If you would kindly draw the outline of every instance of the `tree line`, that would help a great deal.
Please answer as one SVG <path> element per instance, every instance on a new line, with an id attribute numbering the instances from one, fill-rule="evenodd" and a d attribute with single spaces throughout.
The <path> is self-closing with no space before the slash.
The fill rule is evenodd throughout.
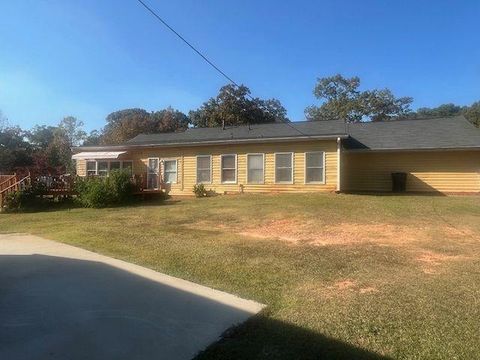
<path id="1" fill-rule="evenodd" d="M 0 114 L 0 173 L 8 173 L 26 167 L 42 172 L 55 173 L 73 171 L 71 147 L 81 145 L 114 145 L 123 143 L 141 133 L 157 133 L 182 131 L 190 127 L 202 127 L 231 126 L 279 122 L 290 122 L 286 110 L 279 100 L 254 97 L 246 86 L 235 86 L 230 84 L 222 87 L 217 95 L 204 102 L 198 109 L 192 110 L 187 114 L 170 107 L 160 110 L 151 112 L 138 108 L 126 109 L 113 112 L 106 117 L 106 125 L 100 130 L 95 130 L 87 134 L 83 129 L 83 122 L 71 116 L 63 118 L 57 126 L 36 126 L 28 130 L 8 125 L 8 121 Z M 313 93 L 319 103 L 305 108 L 305 116 L 308 121 L 321 121 L 341 119 L 347 122 L 374 121 L 386 121 L 399 118 L 409 118 L 413 119 L 462 114 L 476 126 L 480 126 L 480 100 L 468 106 L 460 106 L 453 104 L 445 104 L 432 108 L 420 108 L 415 111 L 411 110 L 413 99 L 409 97 L 397 97 L 388 89 L 360 90 L 360 79 L 356 77 L 347 78 L 341 75 L 318 78 Z"/>

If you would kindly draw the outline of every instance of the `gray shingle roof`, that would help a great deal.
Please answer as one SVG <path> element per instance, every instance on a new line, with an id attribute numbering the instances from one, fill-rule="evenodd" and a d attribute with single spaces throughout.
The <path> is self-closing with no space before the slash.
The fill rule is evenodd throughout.
<path id="1" fill-rule="evenodd" d="M 357 123 L 348 125 L 348 130 L 350 138 L 344 142 L 345 149 L 356 150 L 400 150 L 445 149 L 480 148 L 480 129 L 477 128 L 462 116 L 409 120 L 397 120 L 380 122 Z"/>
<path id="2" fill-rule="evenodd" d="M 344 121 L 323 121 L 321 122 L 297 122 L 288 124 L 282 123 L 258 124 L 247 126 L 226 127 L 224 130 L 220 127 L 210 128 L 192 128 L 183 132 L 152 134 L 142 134 L 137 136 L 126 143 L 128 145 L 158 145 L 181 144 L 204 142 L 238 141 L 303 137 L 327 137 L 346 136 Z"/>
<path id="3" fill-rule="evenodd" d="M 382 122 L 370 122 L 350 124 L 347 127 L 343 121 L 294 122 L 289 125 L 281 123 L 262 124 L 222 128 L 192 128 L 183 132 L 139 135 L 123 145 L 107 146 L 80 147 L 76 150 L 85 151 L 124 149 L 134 147 L 165 146 L 225 143 L 231 143 L 247 141 L 256 142 L 294 138 L 333 138 L 340 137 L 344 138 L 344 148 L 353 151 L 411 150 L 480 148 L 480 129 L 476 128 L 462 116 L 409 120 L 394 120 Z"/>

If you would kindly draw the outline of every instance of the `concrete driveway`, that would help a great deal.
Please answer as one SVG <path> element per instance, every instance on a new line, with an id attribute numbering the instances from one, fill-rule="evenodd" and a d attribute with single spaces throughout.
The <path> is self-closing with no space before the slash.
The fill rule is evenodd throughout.
<path id="1" fill-rule="evenodd" d="M 262 309 L 263 305 L 228 294 L 155 272 L 145 268 L 63 244 L 28 235 L 0 235 L 0 359 L 18 360 L 29 359 L 180 359 L 190 359 L 213 342 L 229 327 L 242 322 Z"/>

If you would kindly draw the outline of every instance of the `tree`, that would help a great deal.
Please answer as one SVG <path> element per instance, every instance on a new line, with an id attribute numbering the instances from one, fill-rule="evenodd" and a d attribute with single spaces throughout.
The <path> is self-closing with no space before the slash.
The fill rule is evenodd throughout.
<path id="1" fill-rule="evenodd" d="M 104 129 L 101 141 L 104 144 L 120 144 L 142 133 L 150 133 L 169 132 L 187 129 L 189 121 L 186 115 L 179 111 L 169 107 L 169 108 L 155 112 L 150 113 L 143 109 L 136 108 L 132 109 L 127 109 L 114 112 L 108 115 L 106 120 L 107 124 Z"/>
<path id="2" fill-rule="evenodd" d="M 0 173 L 11 173 L 17 168 L 31 165 L 32 161 L 31 155 L 32 153 L 32 147 L 26 140 L 26 135 L 24 131 L 18 127 L 6 127 L 0 130 Z"/>
<path id="3" fill-rule="evenodd" d="M 200 109 L 189 111 L 189 117 L 192 125 L 196 127 L 212 127 L 221 126 L 223 123 L 230 126 L 234 125 L 255 124 L 261 123 L 284 122 L 289 121 L 286 115 L 286 110 L 277 99 L 263 100 L 259 98 L 251 98 L 249 89 L 245 86 L 237 86 L 229 84 L 222 87 L 219 92 L 216 98 L 211 98 L 201 105 Z"/>
<path id="4" fill-rule="evenodd" d="M 57 127 L 51 126 L 47 126 L 43 125 L 41 126 L 37 125 L 27 133 L 27 137 L 30 143 L 36 151 L 45 149 L 51 144 L 54 138 Z"/>
<path id="5" fill-rule="evenodd" d="M 189 117 L 182 112 L 174 109 L 170 107 L 153 113 L 151 115 L 153 123 L 153 132 L 160 133 L 169 132 L 173 132 L 181 130 L 185 130 L 189 127 Z"/>
<path id="6" fill-rule="evenodd" d="M 8 127 L 8 119 L 4 116 L 2 111 L 0 109 L 0 131 Z"/>
<path id="7" fill-rule="evenodd" d="M 28 132 L 26 136 L 32 148 L 32 166 L 35 171 L 41 173 L 63 172 L 73 170 L 73 163 L 71 159 L 72 153 L 71 147 L 81 144 L 87 135 L 83 129 L 83 122 L 71 116 L 67 116 L 61 120 L 58 126 L 36 126 Z"/>
<path id="8" fill-rule="evenodd" d="M 72 116 L 67 116 L 62 119 L 58 127 L 61 133 L 61 136 L 64 136 L 70 147 L 77 146 L 85 139 L 86 133 L 83 129 L 84 123 L 76 118 Z"/>
<path id="9" fill-rule="evenodd" d="M 462 108 L 462 112 L 465 117 L 476 126 L 480 128 L 480 101 L 476 101 L 478 102 L 474 102 L 471 106 L 467 106 Z"/>
<path id="10" fill-rule="evenodd" d="M 413 112 L 412 117 L 416 118 L 435 117 L 448 116 L 459 115 L 463 115 L 471 122 L 476 126 L 480 128 L 480 101 L 478 101 L 469 106 L 459 106 L 452 103 L 442 104 L 437 107 L 431 108 L 426 107 L 420 108 L 414 113 Z"/>
<path id="11" fill-rule="evenodd" d="M 102 139 L 102 135 L 100 131 L 96 130 L 92 130 L 85 138 L 83 144 L 83 146 L 93 146 L 100 145 Z"/>
<path id="12" fill-rule="evenodd" d="M 323 101 L 320 106 L 311 106 L 306 108 L 305 112 L 307 119 L 313 121 L 339 119 L 349 122 L 358 122 L 367 120 L 376 121 L 381 121 L 390 119 L 396 117 L 406 116 L 411 112 L 410 107 L 413 99 L 409 97 L 396 98 L 389 89 L 359 91 L 360 81 L 359 77 L 346 78 L 339 74 L 329 77 L 319 78 L 313 92 L 316 98 Z"/>
<path id="13" fill-rule="evenodd" d="M 427 117 L 446 116 L 450 116 L 460 114 L 463 108 L 452 103 L 447 103 L 449 104 L 443 104 L 435 108 L 431 108 L 425 107 L 417 109 L 417 110 L 415 114 L 416 117 Z"/>

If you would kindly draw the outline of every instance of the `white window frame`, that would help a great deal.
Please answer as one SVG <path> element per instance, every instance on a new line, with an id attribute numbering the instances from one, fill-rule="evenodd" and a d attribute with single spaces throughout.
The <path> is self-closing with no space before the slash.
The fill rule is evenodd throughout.
<path id="1" fill-rule="evenodd" d="M 212 184 L 213 178 L 213 170 L 212 172 L 213 166 L 213 159 L 212 155 L 211 155 L 205 154 L 207 155 L 197 155 L 196 158 L 196 184 Z M 210 169 L 210 181 L 206 182 L 199 182 L 198 179 L 198 158 L 200 157 L 209 157 Z M 203 170 L 207 170 L 205 169 L 200 169 Z"/>
<path id="2" fill-rule="evenodd" d="M 86 166 L 85 170 L 86 172 L 86 176 L 96 176 L 98 172 L 98 165 L 96 160 L 86 160 L 85 166 Z M 89 162 L 93 162 L 95 165 L 95 170 L 88 170 L 88 164 Z M 89 171 L 94 171 L 94 174 L 89 174 Z"/>
<path id="3" fill-rule="evenodd" d="M 221 183 L 224 184 L 235 184 L 237 183 L 238 163 L 238 158 L 237 154 L 221 154 L 220 159 L 220 171 Z M 224 181 L 223 178 L 223 158 L 227 156 L 234 156 L 235 158 L 235 169 L 234 167 L 235 173 L 235 180 L 233 181 Z M 228 168 L 225 170 L 232 170 L 232 168 Z"/>
<path id="4" fill-rule="evenodd" d="M 249 184 L 265 184 L 265 165 L 266 167 L 265 160 L 265 153 L 247 153 L 246 156 L 246 164 L 247 162 L 246 171 L 246 183 Z M 260 182 L 251 182 L 249 178 L 249 156 L 250 156 L 254 155 L 252 156 L 258 155 L 256 156 L 260 155 L 262 156 L 263 170 L 262 181 Z"/>
<path id="5" fill-rule="evenodd" d="M 108 173 L 110 173 L 111 169 L 111 163 L 114 162 L 118 162 L 120 166 L 119 169 L 120 171 L 122 168 L 122 160 L 109 160 L 108 163 Z"/>
<path id="6" fill-rule="evenodd" d="M 275 184 L 294 184 L 294 167 L 295 159 L 294 152 L 275 152 L 274 155 L 274 180 Z M 291 155 L 291 181 L 277 181 L 277 164 L 276 166 L 277 158 L 276 160 L 277 155 L 284 155 L 287 154 Z"/>
<path id="7" fill-rule="evenodd" d="M 103 176 L 108 177 L 110 173 L 110 161 L 108 160 L 103 160 L 99 159 L 101 160 L 97 160 L 96 169 L 96 175 L 99 176 Z M 99 173 L 99 169 L 98 162 L 107 163 L 106 175 L 100 175 Z"/>
<path id="8" fill-rule="evenodd" d="M 160 158 L 156 157 L 150 157 L 148 158 L 147 159 L 147 188 L 151 190 L 156 190 L 160 188 L 161 184 L 161 177 L 160 179 L 161 173 L 161 165 Z M 155 174 L 150 172 L 149 173 L 149 168 L 150 160 L 157 160 L 158 164 L 158 173 L 156 174 L 157 176 L 157 187 L 155 187 L 152 189 L 151 189 L 148 187 L 149 183 L 149 175 Z"/>
<path id="9" fill-rule="evenodd" d="M 325 165 L 326 156 L 325 151 L 318 150 L 320 151 L 309 151 L 304 153 L 304 184 L 308 185 L 309 184 L 325 184 L 326 182 L 326 163 Z M 317 154 L 322 152 L 323 156 L 323 162 L 322 175 L 323 181 L 307 181 L 307 154 Z M 312 167 L 315 168 L 320 168 L 318 167 Z"/>
<path id="10" fill-rule="evenodd" d="M 133 166 L 134 163 L 133 160 L 122 160 L 121 163 L 121 169 L 124 169 L 124 163 L 131 163 L 131 167 L 130 168 L 132 177 L 134 175 Z"/>
<path id="11" fill-rule="evenodd" d="M 179 183 L 178 182 L 178 159 L 174 158 L 165 158 L 161 160 L 163 169 L 162 174 L 163 179 L 164 183 L 175 184 Z M 171 162 L 169 161 L 174 161 L 175 163 L 175 167 L 176 181 L 174 182 L 166 182 L 165 179 L 166 178 L 165 175 L 167 173 L 165 165 L 165 162 Z"/>
<path id="12" fill-rule="evenodd" d="M 105 160 L 99 159 L 97 160 L 86 160 L 86 176 L 93 176 L 88 174 L 89 169 L 88 171 L 87 164 L 89 162 L 94 162 L 95 164 L 95 174 L 92 175 L 98 176 L 98 162 L 107 162 L 108 164 L 107 177 L 110 173 L 111 169 L 111 162 L 119 162 L 120 164 L 120 169 L 124 168 L 123 164 L 126 163 L 130 163 L 132 164 L 131 168 L 133 176 L 133 160 Z"/>

